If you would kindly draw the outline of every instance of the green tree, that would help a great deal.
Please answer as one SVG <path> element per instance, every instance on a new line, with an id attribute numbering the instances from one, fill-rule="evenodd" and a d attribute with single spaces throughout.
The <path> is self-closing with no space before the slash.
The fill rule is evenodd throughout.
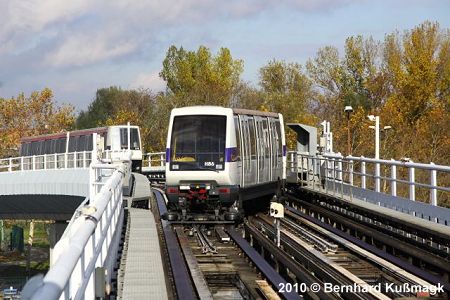
<path id="1" fill-rule="evenodd" d="M 125 96 L 126 92 L 119 87 L 111 86 L 113 87 L 103 88 L 97 90 L 95 98 L 86 111 L 81 111 L 78 117 L 76 122 L 77 128 L 81 129 L 88 128 L 93 128 L 103 124 L 110 118 L 114 118 L 115 113 L 120 110 L 119 105 L 121 101 Z"/>
<path id="2" fill-rule="evenodd" d="M 297 63 L 287 63 L 283 61 L 272 60 L 267 65 L 262 67 L 259 72 L 260 76 L 260 81 L 261 91 L 264 101 L 260 109 L 268 110 L 282 113 L 287 122 L 310 122 L 309 115 L 307 111 L 312 93 L 311 85 L 311 81 L 303 74 L 301 66 Z"/>
<path id="3" fill-rule="evenodd" d="M 243 62 L 232 58 L 230 51 L 226 48 L 221 48 L 215 57 L 213 56 L 208 48 L 201 46 L 196 52 L 192 51 L 187 51 L 182 47 L 171 46 L 168 50 L 166 57 L 163 62 L 163 68 L 160 73 L 161 78 L 167 82 L 167 94 L 174 96 L 170 98 L 173 106 L 202 105 L 216 105 L 229 106 L 232 104 L 233 94 L 240 81 L 240 76 L 243 70 Z"/>

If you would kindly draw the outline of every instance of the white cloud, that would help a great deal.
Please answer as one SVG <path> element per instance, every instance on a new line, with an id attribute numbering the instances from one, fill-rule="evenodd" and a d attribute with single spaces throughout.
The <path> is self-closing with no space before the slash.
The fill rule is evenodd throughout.
<path id="1" fill-rule="evenodd" d="M 150 73 L 141 73 L 131 82 L 129 87 L 134 89 L 141 88 L 150 89 L 155 92 L 163 91 L 164 90 L 166 86 L 165 81 L 162 80 L 159 76 L 158 72 L 152 72 Z"/>
<path id="2" fill-rule="evenodd" d="M 111 59 L 131 53 L 136 49 L 137 45 L 134 41 L 122 41 L 118 40 L 118 37 L 110 37 L 99 34 L 94 35 L 80 35 L 70 36 L 65 39 L 60 47 L 46 56 L 46 61 L 49 65 L 57 67 L 76 66 L 81 66 Z"/>

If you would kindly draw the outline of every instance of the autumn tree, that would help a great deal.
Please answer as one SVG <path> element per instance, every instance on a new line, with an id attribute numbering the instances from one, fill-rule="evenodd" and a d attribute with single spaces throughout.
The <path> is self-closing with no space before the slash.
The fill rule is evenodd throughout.
<path id="1" fill-rule="evenodd" d="M 384 59 L 390 92 L 387 102 L 383 110 L 384 117 L 396 130 L 400 138 L 397 155 L 411 157 L 418 161 L 432 161 L 436 163 L 449 164 L 450 160 L 448 154 L 450 150 L 450 116 L 449 112 L 450 94 L 450 36 L 448 30 L 442 31 L 437 23 L 426 22 L 402 34 L 396 33 L 388 35 L 385 40 Z"/>
<path id="2" fill-rule="evenodd" d="M 171 46 L 168 50 L 165 58 L 163 62 L 163 68 L 160 73 L 160 77 L 167 83 L 167 94 L 174 107 L 192 105 L 212 105 L 231 106 L 235 90 L 240 82 L 240 76 L 243 70 L 243 61 L 232 58 L 230 50 L 226 48 L 221 48 L 215 56 L 211 54 L 210 50 L 204 46 L 200 46 L 197 51 L 187 51 L 182 47 Z"/>
<path id="3" fill-rule="evenodd" d="M 52 90 L 47 88 L 40 91 L 32 92 L 30 96 L 26 96 L 22 93 L 15 97 L 7 99 L 0 98 L 0 155 L 18 155 L 17 151 L 20 144 L 20 138 L 30 136 L 52 133 L 71 129 L 74 123 L 75 119 L 73 112 L 74 108 L 69 105 L 64 105 L 58 106 L 55 102 Z"/>

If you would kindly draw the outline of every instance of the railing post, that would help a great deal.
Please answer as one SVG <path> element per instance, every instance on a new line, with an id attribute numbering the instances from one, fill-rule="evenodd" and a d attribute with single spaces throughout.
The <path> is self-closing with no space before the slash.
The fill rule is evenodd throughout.
<path id="1" fill-rule="evenodd" d="M 343 158 L 339 158 L 338 161 L 338 179 L 341 181 L 343 181 L 343 162 L 342 164 Z"/>
<path id="2" fill-rule="evenodd" d="M 83 157 L 82 155 L 83 163 L 83 168 L 86 168 L 86 151 L 83 151 Z"/>
<path id="3" fill-rule="evenodd" d="M 367 162 L 363 161 L 361 163 L 361 188 L 365 189 L 366 187 L 366 163 Z"/>
<path id="4" fill-rule="evenodd" d="M 349 169 L 348 167 L 349 171 L 349 182 L 352 187 L 353 185 L 353 180 L 354 182 L 353 173 L 353 160 L 349 159 L 348 163 Z"/>
<path id="5" fill-rule="evenodd" d="M 64 154 L 64 168 L 67 169 L 68 165 L 68 156 L 66 151 Z"/>
<path id="6" fill-rule="evenodd" d="M 432 169 L 430 173 L 430 185 L 432 186 L 430 190 L 430 199 L 431 205 L 436 206 L 437 206 L 437 188 L 436 190 L 437 182 L 437 171 L 434 169 Z M 433 161 L 429 164 L 434 165 Z"/>
<path id="7" fill-rule="evenodd" d="M 74 169 L 78 168 L 77 167 L 78 159 L 78 157 L 76 150 L 73 154 Z"/>
<path id="8" fill-rule="evenodd" d="M 396 165 L 394 164 L 392 165 L 391 166 L 391 195 L 395 197 L 396 195 L 397 197 L 397 182 L 396 169 Z M 396 161 L 393 159 L 391 159 L 391 161 Z"/>
<path id="9" fill-rule="evenodd" d="M 47 168 L 47 155 L 44 154 L 44 170 L 48 169 Z"/>
<path id="10" fill-rule="evenodd" d="M 415 170 L 413 167 L 409 167 L 409 198 L 410 200 L 415 201 Z"/>
<path id="11" fill-rule="evenodd" d="M 24 158 L 22 156 L 20 159 L 20 170 L 23 171 L 24 169 L 24 160 L 23 162 Z"/>
<path id="12" fill-rule="evenodd" d="M 35 167 L 35 157 L 33 154 L 32 159 L 32 170 L 33 170 L 37 169 Z"/>
<path id="13" fill-rule="evenodd" d="M 11 172 L 12 172 L 12 158 L 9 158 L 9 162 L 8 171 Z"/>
<path id="14" fill-rule="evenodd" d="M 57 162 L 58 158 L 57 153 L 54 153 L 54 169 L 57 169 L 58 167 L 58 160 Z"/>
<path id="15" fill-rule="evenodd" d="M 337 194 L 336 193 L 336 158 L 334 158 L 332 159 L 333 167 L 333 176 L 332 174 L 333 182 L 333 195 Z"/>
<path id="16" fill-rule="evenodd" d="M 161 154 L 160 157 L 160 166 L 163 167 L 164 165 L 164 154 Z"/>
<path id="17" fill-rule="evenodd" d="M 380 179 L 380 163 L 375 163 L 375 190 L 376 192 L 380 192 L 381 188 Z"/>
<path id="18" fill-rule="evenodd" d="M 329 158 L 324 158 L 324 164 L 325 168 L 324 172 L 325 178 L 325 192 L 327 195 L 328 191 L 328 187 L 329 173 Z"/>

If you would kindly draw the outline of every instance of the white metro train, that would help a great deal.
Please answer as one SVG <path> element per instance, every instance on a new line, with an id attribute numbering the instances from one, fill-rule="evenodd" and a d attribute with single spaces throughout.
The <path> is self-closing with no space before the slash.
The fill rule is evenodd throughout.
<path id="1" fill-rule="evenodd" d="M 97 135 L 97 146 L 99 150 L 113 153 L 118 151 L 130 149 L 132 156 L 132 171 L 141 172 L 142 166 L 142 152 L 140 131 L 138 126 L 121 125 L 117 126 L 111 126 L 63 132 L 52 134 L 30 137 L 21 138 L 20 156 L 36 156 L 48 154 L 92 151 L 94 142 L 93 138 L 95 132 Z"/>
<path id="2" fill-rule="evenodd" d="M 166 193 L 168 197 L 169 211 L 168 218 L 171 220 L 192 218 L 196 216 L 207 215 L 232 221 L 250 206 L 259 204 L 260 199 L 270 199 L 281 187 L 285 182 L 286 149 L 283 116 L 277 113 L 209 106 L 193 106 L 173 109 L 171 113 L 168 133 L 166 153 Z"/>

